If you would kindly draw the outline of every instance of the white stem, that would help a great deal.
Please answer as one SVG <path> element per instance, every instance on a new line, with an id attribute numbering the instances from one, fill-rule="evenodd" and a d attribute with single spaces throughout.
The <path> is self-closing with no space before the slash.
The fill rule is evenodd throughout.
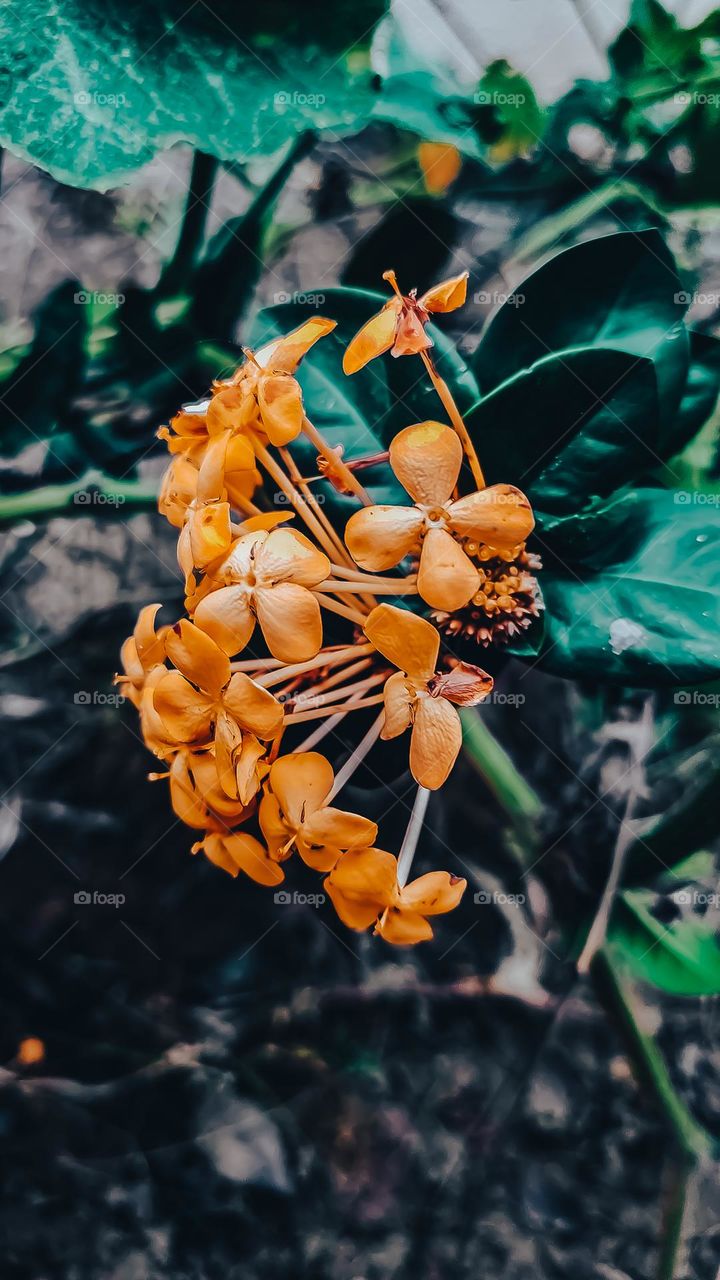
<path id="1" fill-rule="evenodd" d="M 288 754 L 294 754 L 309 751 L 321 741 L 326 735 L 334 730 L 344 719 L 348 712 L 340 712 L 329 718 L 314 731 Z"/>
<path id="2" fill-rule="evenodd" d="M 380 734 L 385 715 L 384 709 L 373 723 L 359 743 L 344 766 L 336 776 L 333 787 L 325 803 L 330 804 L 332 800 L 341 790 L 353 775 L 373 746 Z"/>
<path id="3" fill-rule="evenodd" d="M 412 812 L 398 857 L 397 879 L 399 887 L 403 888 L 407 882 L 412 865 L 418 841 L 423 825 L 431 790 L 419 785 L 417 791 Z"/>

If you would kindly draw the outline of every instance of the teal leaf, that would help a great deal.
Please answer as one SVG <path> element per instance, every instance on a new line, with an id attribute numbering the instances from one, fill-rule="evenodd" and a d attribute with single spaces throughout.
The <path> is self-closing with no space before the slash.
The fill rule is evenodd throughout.
<path id="1" fill-rule="evenodd" d="M 663 897 L 649 890 L 626 890 L 616 906 L 609 934 L 609 942 L 635 976 L 670 994 L 682 996 L 714 995 L 720 993 L 720 947 L 717 942 L 720 923 L 714 886 L 690 879 L 683 887 L 683 879 L 677 867 L 674 892 L 664 900 L 666 911 L 662 909 Z"/>

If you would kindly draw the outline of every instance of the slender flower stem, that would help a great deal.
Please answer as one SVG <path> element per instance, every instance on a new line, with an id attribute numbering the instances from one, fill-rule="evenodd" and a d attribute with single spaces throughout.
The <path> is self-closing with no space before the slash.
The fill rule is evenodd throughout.
<path id="1" fill-rule="evenodd" d="M 347 783 L 372 748 L 379 736 L 384 722 L 384 710 L 375 720 L 352 753 L 348 760 L 336 776 L 334 784 L 326 802 L 328 805 Z"/>
<path id="2" fill-rule="evenodd" d="M 293 713 L 287 716 L 285 722 L 288 726 L 306 721 L 335 715 L 339 712 L 347 712 L 365 709 L 379 704 L 384 698 L 384 694 L 380 694 L 353 702 L 325 708 L 304 712 Z"/>
<path id="3" fill-rule="evenodd" d="M 352 570 L 331 562 L 332 576 L 359 582 L 370 587 L 377 586 L 388 586 L 411 582 L 415 585 L 418 576 L 414 574 L 393 578 L 388 576 L 366 573 L 353 566 Z"/>
<path id="4" fill-rule="evenodd" d="M 362 695 L 371 688 L 387 680 L 387 672 L 380 672 L 372 675 L 362 680 L 338 688 L 334 688 L 327 693 L 317 694 L 312 689 L 300 692 L 295 699 L 301 708 L 304 701 L 310 701 L 313 707 L 321 707 L 335 701 L 339 698 Z"/>
<path id="5" fill-rule="evenodd" d="M 397 879 L 399 887 L 403 888 L 407 882 L 423 825 L 430 794 L 428 789 L 420 785 L 417 790 L 413 808 L 398 857 Z"/>
<path id="6" fill-rule="evenodd" d="M 330 676 L 325 678 L 313 686 L 314 693 L 323 693 L 327 690 L 346 680 L 351 676 L 366 670 L 372 665 L 373 660 L 370 656 L 359 660 L 348 667 L 337 670 Z"/>
<path id="7" fill-rule="evenodd" d="M 400 595 L 418 594 L 417 585 L 413 582 L 408 583 L 405 579 L 398 579 L 390 585 L 382 585 L 372 584 L 373 594 Z M 337 593 L 341 592 L 357 592 L 356 583 L 348 581 L 337 582 L 332 579 L 327 579 L 313 589 L 317 591 Z"/>
<path id="8" fill-rule="evenodd" d="M 303 422 L 303 431 L 322 457 L 335 469 L 341 474 L 348 489 L 365 505 L 371 505 L 371 499 L 354 474 L 340 456 L 334 452 L 331 447 L 313 425 L 306 416 Z"/>
<path id="9" fill-rule="evenodd" d="M 359 626 L 363 626 L 367 618 L 367 614 L 362 614 L 355 610 L 348 608 L 336 601 L 331 599 L 324 593 L 319 593 L 316 597 L 321 606 L 343 617 Z"/>
<path id="10" fill-rule="evenodd" d="M 330 733 L 344 720 L 347 713 L 343 711 L 331 716 L 296 747 L 288 754 L 293 754 L 308 751 L 314 747 Z"/>
<path id="11" fill-rule="evenodd" d="M 267 676 L 258 677 L 257 682 L 267 688 L 291 678 L 319 668 L 328 667 L 351 661 L 355 657 L 372 653 L 374 647 L 369 643 L 345 646 L 332 650 L 322 650 L 315 657 L 304 662 L 288 665 L 274 659 L 268 660 L 274 668 Z M 241 663 L 231 663 L 232 670 L 246 670 L 250 668 Z"/>
<path id="12" fill-rule="evenodd" d="M 258 459 L 311 531 L 325 552 L 332 558 L 336 550 L 309 505 L 273 458 L 257 436 L 253 433 L 248 433 Z"/>
<path id="13" fill-rule="evenodd" d="M 484 489 L 486 482 L 475 449 L 463 420 L 452 395 L 446 383 L 437 372 L 427 351 L 420 351 L 420 355 L 434 387 L 448 415 L 453 426 L 461 441 L 478 489 Z"/>

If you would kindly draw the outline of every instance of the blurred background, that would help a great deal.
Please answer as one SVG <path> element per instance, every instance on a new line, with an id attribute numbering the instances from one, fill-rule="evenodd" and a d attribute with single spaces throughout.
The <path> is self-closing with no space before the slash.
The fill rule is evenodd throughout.
<path id="1" fill-rule="evenodd" d="M 345 930 L 326 904 L 275 902 L 272 893 L 194 858 L 138 733 L 137 717 L 112 686 L 120 645 L 145 602 L 181 608 L 174 532 L 153 510 L 165 459 L 154 430 L 234 362 L 259 310 L 344 283 L 376 288 L 389 265 L 409 288 L 469 268 L 469 306 L 445 327 L 469 353 L 498 302 L 554 251 L 615 230 L 660 226 L 692 293 L 690 325 L 713 336 L 720 332 L 719 17 L 707 3 L 568 0 L 432 0 L 372 6 L 316 65 L 312 49 L 302 82 L 266 36 L 259 46 L 273 69 L 271 92 L 324 99 L 277 116 L 284 130 L 265 147 L 259 125 L 244 145 L 218 136 L 228 68 L 261 100 L 241 62 L 255 19 L 200 2 L 189 16 L 166 5 L 155 19 L 134 6 L 8 7 L 0 63 L 2 160 L 0 353 L 2 581 L 0 884 L 2 1206 L 3 1274 L 10 1280 L 285 1280 L 446 1280 L 450 1277 L 712 1280 L 720 1271 L 720 1226 L 714 1144 L 720 1133 L 720 1057 L 715 996 L 687 1000 L 637 984 L 622 998 L 575 978 L 557 905 L 588 912 L 604 881 L 626 790 L 628 727 L 640 723 L 648 694 L 564 681 L 511 661 L 501 676 L 508 700 L 487 710 L 492 747 L 482 737 L 461 759 L 445 804 L 432 805 L 421 853 L 451 870 L 457 854 L 472 882 L 460 908 L 441 922 L 433 942 L 406 952 Z M 699 825 L 693 849 L 717 839 L 718 706 L 674 707 L 671 692 L 652 696 L 657 738 L 639 810 L 676 831 Z M 264 15 L 281 41 L 312 44 L 327 15 L 317 2 L 287 23 L 281 3 Z M 717 418 L 682 474 L 716 478 Z M 366 772 L 347 793 L 348 808 L 366 808 L 383 780 Z M 709 1136 L 688 1178 L 683 1125 Z M 105 39 L 115 41 L 115 79 L 102 82 Z M 507 111 L 502 95 L 522 94 L 523 110 Z M 398 823 L 411 785 L 398 783 Z M 194 119 L 210 89 L 209 122 Z M 351 102 L 353 76 L 368 82 Z"/>

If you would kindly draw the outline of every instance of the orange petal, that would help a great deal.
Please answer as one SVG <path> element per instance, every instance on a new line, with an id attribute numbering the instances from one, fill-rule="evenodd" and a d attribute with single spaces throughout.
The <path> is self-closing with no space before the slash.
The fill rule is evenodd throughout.
<path id="1" fill-rule="evenodd" d="M 440 507 L 448 500 L 457 482 L 463 458 L 462 445 L 458 436 L 452 428 L 435 421 L 427 421 L 406 428 L 398 433 L 391 442 L 389 453 L 390 465 L 397 478 L 415 502 L 430 506 Z"/>
<path id="2" fill-rule="evenodd" d="M 302 428 L 304 413 L 300 386 L 294 377 L 288 374 L 269 374 L 260 378 L 258 388 L 258 402 L 263 426 L 271 444 L 277 447 L 286 445 L 298 436 Z"/>
<path id="3" fill-rule="evenodd" d="M 164 631 L 158 635 L 155 628 L 155 619 L 162 606 L 156 603 L 145 606 L 140 612 L 133 633 L 137 657 L 145 671 L 149 670 L 152 666 L 163 663 L 165 658 L 165 638 Z"/>
<path id="4" fill-rule="evenodd" d="M 164 474 L 158 501 L 158 510 L 175 528 L 181 528 L 184 522 L 186 509 L 196 496 L 199 472 L 196 467 L 184 457 L 175 457 Z"/>
<path id="5" fill-rule="evenodd" d="M 471 537 L 494 548 L 502 550 L 510 550 L 528 538 L 534 526 L 534 519 L 531 506 L 525 495 L 517 488 L 508 484 L 498 484 L 468 495 L 453 503 L 449 510 L 450 526 L 462 536 Z"/>
<path id="6" fill-rule="evenodd" d="M 283 707 L 270 691 L 257 684 L 244 672 L 236 672 L 232 676 L 222 698 L 223 705 L 241 728 L 263 739 L 272 738 L 278 732 L 283 720 Z"/>
<path id="7" fill-rule="evenodd" d="M 384 688 L 384 722 L 380 737 L 386 740 L 394 738 L 403 733 L 409 726 L 411 722 L 411 708 L 415 696 L 404 674 L 400 670 L 389 677 Z"/>
<path id="8" fill-rule="evenodd" d="M 441 697 L 458 706 L 472 706 L 477 704 L 489 695 L 492 690 L 494 682 L 489 674 L 477 666 L 460 661 L 448 672 L 436 675 L 429 684 L 432 697 Z"/>
<path id="9" fill-rule="evenodd" d="M 259 584 L 270 585 L 281 582 L 291 582 L 309 587 L 315 586 L 330 575 L 330 562 L 328 557 L 300 532 L 292 529 L 279 528 L 271 531 L 256 554 L 256 576 Z"/>
<path id="10" fill-rule="evenodd" d="M 257 883 L 270 886 L 276 885 L 284 881 L 284 872 L 274 860 L 270 859 L 266 850 L 258 840 L 243 831 L 226 835 L 210 835 L 195 848 L 201 848 L 211 861 L 236 875 L 240 869 Z"/>
<path id="11" fill-rule="evenodd" d="M 232 542 L 230 508 L 228 502 L 212 502 L 194 511 L 190 520 L 190 542 L 194 567 L 204 569 L 228 551 Z"/>
<path id="12" fill-rule="evenodd" d="M 364 632 L 375 648 L 394 665 L 411 676 L 427 680 L 434 674 L 439 650 L 440 638 L 436 629 L 429 621 L 398 607 L 384 603 L 372 610 L 364 626 Z"/>
<path id="13" fill-rule="evenodd" d="M 424 516 L 416 507 L 388 506 L 377 505 L 363 508 L 352 515 L 347 524 L 344 537 L 347 547 L 357 564 L 364 569 L 375 572 L 387 570 L 395 566 L 418 546 L 420 534 L 424 523 Z"/>
<path id="14" fill-rule="evenodd" d="M 465 304 L 467 293 L 468 272 L 465 271 L 436 285 L 426 292 L 419 300 L 421 306 L 431 313 L 446 313 L 454 310 Z"/>
<path id="15" fill-rule="evenodd" d="M 452 612 L 465 606 L 478 589 L 479 575 L 469 558 L 447 530 L 436 527 L 429 529 L 423 541 L 417 583 L 419 594 L 431 607 Z"/>
<path id="16" fill-rule="evenodd" d="M 333 869 L 342 853 L 341 848 L 335 845 L 324 845 L 312 843 L 304 839 L 302 832 L 298 832 L 295 844 L 299 855 L 305 864 L 312 869 L 321 873 L 327 873 Z"/>
<path id="17" fill-rule="evenodd" d="M 249 606 L 247 589 L 242 586 L 228 586 L 214 591 L 199 602 L 195 610 L 194 619 L 197 626 L 214 640 L 219 647 L 228 655 L 233 656 L 242 651 L 252 635 L 255 624 L 255 618 Z"/>
<path id="18" fill-rule="evenodd" d="M 379 909 L 376 903 L 359 900 L 344 895 L 332 882 L 332 873 L 324 880 L 323 885 L 329 896 L 340 920 L 349 928 L 359 931 L 364 931 L 376 920 Z"/>
<path id="19" fill-rule="evenodd" d="M 145 670 L 139 658 L 136 643 L 134 636 L 130 636 L 123 643 L 120 653 L 122 667 L 124 672 L 124 676 L 116 676 L 116 683 L 123 683 L 126 691 L 124 695 L 133 699 L 138 696 L 138 691 L 142 688 L 145 677 Z"/>
<path id="20" fill-rule="evenodd" d="M 409 763 L 412 775 L 419 784 L 431 790 L 437 789 L 444 784 L 457 758 L 462 741 L 462 730 L 459 715 L 453 706 L 442 698 L 420 697 L 417 702 L 411 740 Z"/>
<path id="21" fill-rule="evenodd" d="M 248 422 L 254 408 L 254 398 L 247 388 L 241 385 L 225 386 L 213 396 L 208 407 L 206 417 L 208 434 L 212 436 L 225 431 L 240 431 Z"/>
<path id="22" fill-rule="evenodd" d="M 247 733 L 243 736 L 243 740 L 236 764 L 236 778 L 239 798 L 243 804 L 249 804 L 256 795 L 260 787 L 262 778 L 268 771 L 269 767 L 264 760 L 265 752 L 265 747 L 253 733 Z"/>
<path id="23" fill-rule="evenodd" d="M 191 525 L 188 519 L 181 530 L 177 545 L 177 558 L 179 566 L 184 576 L 184 582 L 186 594 L 195 588 L 195 579 L 193 574 L 194 564 L 191 537 Z"/>
<path id="24" fill-rule="evenodd" d="M 209 739 L 213 717 L 213 701 L 205 695 L 196 691 L 179 671 L 168 671 L 159 682 L 153 692 L 153 705 L 156 712 L 170 737 L 179 742 L 204 742 Z"/>
<path id="25" fill-rule="evenodd" d="M 239 792 L 235 769 L 235 753 L 239 751 L 242 744 L 242 733 L 233 718 L 222 712 L 218 717 L 215 728 L 214 749 L 215 763 L 219 784 L 225 794 L 232 799 L 239 799 Z"/>
<path id="26" fill-rule="evenodd" d="M 283 816 L 278 799 L 271 791 L 265 791 L 260 801 L 258 812 L 258 818 L 261 831 L 273 857 L 281 856 L 281 850 L 285 848 L 293 834 L 293 829 L 289 827 Z"/>
<path id="27" fill-rule="evenodd" d="M 422 915 L 409 911 L 402 910 L 396 907 L 392 907 L 384 912 L 377 925 L 375 932 L 391 944 L 404 946 L 430 940 L 433 935 L 432 927 Z"/>
<path id="28" fill-rule="evenodd" d="M 302 662 L 314 657 L 321 649 L 323 635 L 322 620 L 318 600 L 306 587 L 286 582 L 270 587 L 258 588 L 255 593 L 255 602 L 258 620 L 268 647 L 273 656 L 287 663 Z"/>
<path id="29" fill-rule="evenodd" d="M 398 895 L 402 907 L 424 915 L 431 915 L 445 913 L 455 908 L 459 903 L 467 886 L 466 880 L 452 875 L 446 872 L 437 871 L 424 874 L 400 890 Z"/>
<path id="30" fill-rule="evenodd" d="M 277 526 L 295 518 L 295 513 L 291 511 L 287 512 L 268 512 L 253 516 L 243 521 L 240 527 L 243 533 L 258 531 L 258 530 L 269 531 Z"/>
<path id="31" fill-rule="evenodd" d="M 182 620 L 168 630 L 166 637 L 166 650 L 168 656 L 175 666 L 184 676 L 213 697 L 217 697 L 230 678 L 230 664 L 226 655 L 210 637 L 186 619 Z"/>
<path id="32" fill-rule="evenodd" d="M 403 310 L 398 321 L 395 340 L 391 354 L 395 357 L 415 354 L 428 349 L 434 345 L 432 338 L 426 332 L 423 321 L 418 315 L 414 309 Z"/>
<path id="33" fill-rule="evenodd" d="M 336 321 L 318 316 L 306 321 L 288 334 L 274 340 L 255 352 L 255 360 L 261 368 L 270 369 L 275 372 L 294 373 L 304 355 L 318 340 L 336 328 Z"/>
<path id="34" fill-rule="evenodd" d="M 443 194 L 461 172 L 462 158 L 457 148 L 451 144 L 431 142 L 420 142 L 418 149 L 418 158 L 426 189 L 431 194 Z"/>
<path id="35" fill-rule="evenodd" d="M 371 360 L 389 350 L 395 341 L 398 322 L 402 309 L 402 302 L 396 297 L 386 303 L 382 310 L 374 316 L 361 328 L 348 345 L 343 358 L 343 371 L 347 376 L 360 370 Z"/>
<path id="36" fill-rule="evenodd" d="M 305 841 L 312 845 L 331 845 L 340 850 L 366 847 L 372 845 L 378 834 L 377 824 L 361 815 L 326 806 L 311 814 L 302 825 L 302 835 Z"/>
<path id="37" fill-rule="evenodd" d="M 170 770 L 170 791 L 172 807 L 177 817 L 187 825 L 196 829 L 205 829 L 209 824 L 209 814 L 208 809 L 201 795 L 194 785 L 190 772 L 183 756 L 178 754 L 172 764 Z"/>
<path id="38" fill-rule="evenodd" d="M 220 785 L 216 762 L 212 754 L 204 752 L 193 752 L 189 762 L 189 767 L 195 786 L 214 816 L 216 813 L 222 821 L 222 826 L 226 829 L 249 816 L 251 810 L 241 804 L 239 800 L 227 796 Z"/>
<path id="39" fill-rule="evenodd" d="M 279 805 L 281 813 L 292 830 L 297 830 L 314 813 L 320 808 L 333 786 L 334 776 L 332 766 L 324 756 L 316 752 L 301 752 L 278 758 L 271 767 L 269 778 L 269 786 Z"/>
<path id="40" fill-rule="evenodd" d="M 397 860 L 392 854 L 377 848 L 368 848 L 344 853 L 325 884 L 329 883 L 346 898 L 374 904 L 376 912 L 390 903 L 397 884 Z"/>

